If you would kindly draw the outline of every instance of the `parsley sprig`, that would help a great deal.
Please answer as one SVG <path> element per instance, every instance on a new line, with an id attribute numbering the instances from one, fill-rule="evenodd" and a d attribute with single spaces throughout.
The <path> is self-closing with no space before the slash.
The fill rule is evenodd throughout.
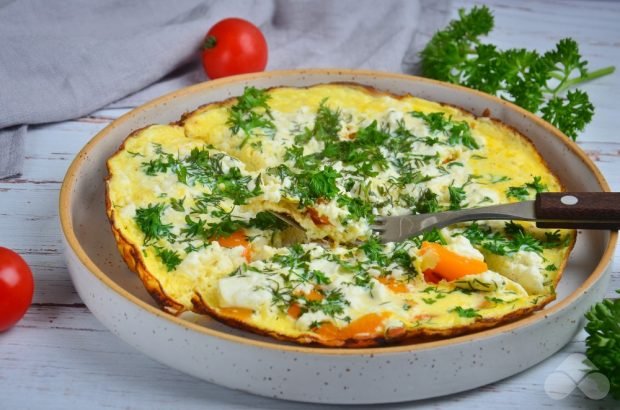
<path id="1" fill-rule="evenodd" d="M 463 9 L 459 10 L 459 19 L 453 21 L 444 29 L 436 33 L 421 53 L 422 61 L 422 74 L 428 77 L 463 85 L 502 97 L 534 113 L 540 113 L 543 118 L 557 127 L 574 140 L 577 136 L 591 120 L 594 113 L 594 108 L 585 92 L 579 90 L 565 91 L 575 85 L 613 73 L 616 67 L 611 66 L 593 71 L 588 71 L 587 62 L 580 54 L 578 45 L 571 37 L 559 40 L 554 49 L 540 55 L 536 50 L 516 49 L 500 50 L 494 45 L 481 42 L 480 37 L 489 34 L 494 26 L 494 17 L 487 6 L 475 7 L 468 11 Z"/>
<path id="2" fill-rule="evenodd" d="M 599 302 L 593 306 L 585 315 L 588 321 L 585 327 L 587 333 L 586 344 L 587 347 L 586 354 L 589 360 L 596 366 L 598 371 L 604 374 L 609 380 L 611 394 L 615 399 L 620 399 L 620 299 L 610 299 Z M 616 292 L 620 293 L 620 289 Z"/>

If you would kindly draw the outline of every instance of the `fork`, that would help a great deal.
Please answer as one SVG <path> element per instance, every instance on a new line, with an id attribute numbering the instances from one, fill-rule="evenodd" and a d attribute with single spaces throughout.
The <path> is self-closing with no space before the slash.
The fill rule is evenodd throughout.
<path id="1" fill-rule="evenodd" d="M 608 230 L 615 230 L 620 229 L 620 192 L 574 192 L 570 193 L 538 193 L 535 200 L 499 205 L 426 214 L 377 217 L 371 227 L 372 231 L 379 236 L 382 242 L 397 242 L 433 229 L 437 229 L 460 222 L 480 220 L 513 220 L 536 221 L 536 225 L 541 228 L 599 229 Z"/>

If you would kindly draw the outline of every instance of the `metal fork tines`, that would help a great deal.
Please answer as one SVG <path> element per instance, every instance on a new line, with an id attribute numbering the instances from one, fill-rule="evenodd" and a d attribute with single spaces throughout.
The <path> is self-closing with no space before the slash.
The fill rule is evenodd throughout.
<path id="1" fill-rule="evenodd" d="M 425 232 L 435 228 L 439 229 L 455 223 L 468 221 L 481 220 L 535 220 L 534 201 L 524 201 L 517 203 L 451 211 L 428 214 L 420 214 L 414 215 L 410 214 L 398 216 L 376 217 L 371 227 L 372 231 L 380 236 L 382 242 L 396 242 Z"/>

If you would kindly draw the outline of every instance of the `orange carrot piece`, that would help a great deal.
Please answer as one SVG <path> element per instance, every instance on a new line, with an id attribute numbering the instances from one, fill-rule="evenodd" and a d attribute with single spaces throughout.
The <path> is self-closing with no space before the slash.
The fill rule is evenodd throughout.
<path id="1" fill-rule="evenodd" d="M 300 292 L 300 291 L 294 293 L 299 296 L 303 296 L 307 301 L 319 301 L 323 299 L 323 296 L 317 288 L 313 288 L 309 293 Z M 287 310 L 287 314 L 292 317 L 296 319 L 301 316 L 302 312 L 301 306 L 297 303 L 292 303 Z"/>
<path id="2" fill-rule="evenodd" d="M 319 301 L 323 299 L 323 295 L 316 289 L 314 289 L 307 294 L 305 296 L 308 301 Z"/>
<path id="3" fill-rule="evenodd" d="M 462 256 L 437 243 L 431 242 L 423 242 L 421 249 L 423 255 L 429 252 L 433 252 L 438 258 L 437 265 L 430 270 L 449 281 L 455 280 L 467 275 L 481 273 L 488 270 L 487 264 L 479 260 Z"/>
<path id="4" fill-rule="evenodd" d="M 400 281 L 396 281 L 394 278 L 385 276 L 380 276 L 375 278 L 381 283 L 388 287 L 389 289 L 395 293 L 405 293 L 409 291 L 408 287 L 407 287 L 406 283 Z"/>
<path id="5" fill-rule="evenodd" d="M 294 303 L 290 305 L 287 311 L 288 315 L 295 319 L 299 318 L 301 315 L 302 311 L 300 305 L 296 303 Z"/>
<path id="6" fill-rule="evenodd" d="M 353 321 L 344 328 L 339 328 L 330 322 L 323 323 L 314 331 L 325 339 L 332 340 L 344 340 L 354 338 L 372 338 L 382 331 L 383 327 L 382 328 L 383 321 L 391 314 L 387 312 L 381 313 L 370 313 L 360 317 Z"/>
<path id="7" fill-rule="evenodd" d="M 329 218 L 328 217 L 324 215 L 320 215 L 316 209 L 311 207 L 307 209 L 307 212 L 312 220 L 317 226 L 330 224 Z"/>
<path id="8" fill-rule="evenodd" d="M 239 246 L 245 247 L 242 254 L 245 258 L 247 262 L 250 262 L 252 254 L 251 247 L 243 230 L 239 230 L 226 237 L 221 237 L 217 238 L 218 243 L 222 246 L 229 248 L 233 248 Z"/>
<path id="9" fill-rule="evenodd" d="M 382 330 L 382 323 L 390 314 L 386 312 L 382 313 L 370 313 L 360 317 L 351 322 L 350 324 L 341 330 L 341 338 L 345 339 L 362 336 L 373 337 L 380 331 Z"/>
<path id="10" fill-rule="evenodd" d="M 318 328 L 313 331 L 320 335 L 323 339 L 332 340 L 337 340 L 341 339 L 340 334 L 340 329 L 330 322 L 323 322 Z"/>

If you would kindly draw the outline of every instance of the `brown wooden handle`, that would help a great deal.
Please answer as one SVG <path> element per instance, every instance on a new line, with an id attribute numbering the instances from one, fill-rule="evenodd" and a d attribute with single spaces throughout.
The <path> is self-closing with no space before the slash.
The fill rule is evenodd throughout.
<path id="1" fill-rule="evenodd" d="M 620 229 L 620 192 L 571 192 L 569 193 L 540 193 L 536 195 L 535 208 L 536 218 L 543 221 L 537 222 L 537 226 L 543 228 L 572 228 L 595 229 L 610 229 L 615 230 Z"/>

